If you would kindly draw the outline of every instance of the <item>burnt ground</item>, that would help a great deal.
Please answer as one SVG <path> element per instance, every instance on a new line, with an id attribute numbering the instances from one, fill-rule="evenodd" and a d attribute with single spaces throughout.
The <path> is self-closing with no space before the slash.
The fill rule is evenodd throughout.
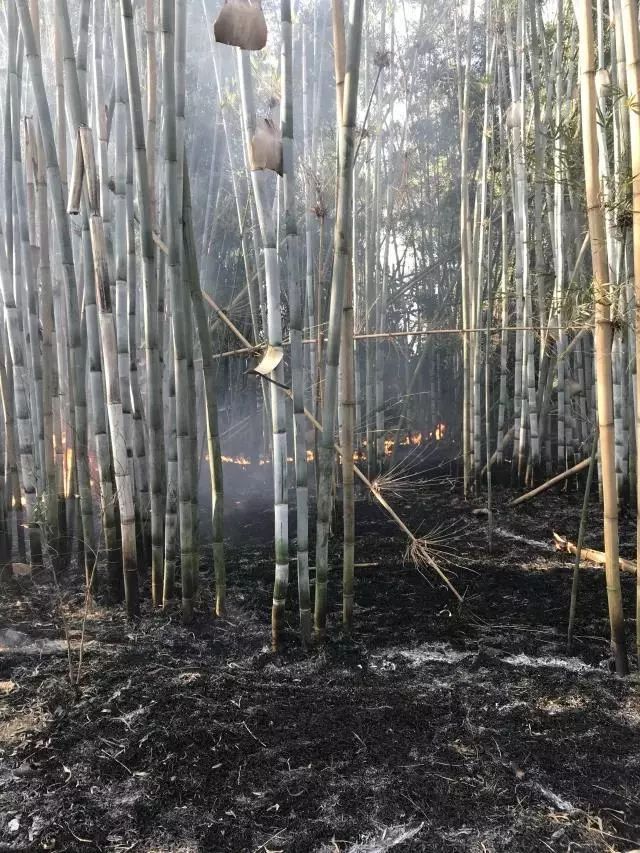
<path id="1" fill-rule="evenodd" d="M 575 540 L 581 501 L 578 492 L 547 495 L 514 511 L 505 508 L 508 492 L 499 493 L 494 554 L 486 553 L 485 518 L 445 483 L 392 500 L 404 518 L 424 533 L 444 524 L 457 556 L 450 577 L 465 595 L 467 606 L 459 612 L 442 586 L 403 562 L 404 541 L 376 507 L 363 499 L 358 505 L 357 561 L 376 564 L 357 568 L 356 632 L 352 641 L 340 635 L 340 552 L 333 552 L 330 637 L 323 648 L 304 653 L 296 637 L 295 578 L 288 610 L 289 627 L 283 651 L 274 655 L 268 648 L 271 587 L 271 515 L 265 501 L 238 497 L 229 502 L 229 614 L 217 620 L 206 615 L 210 584 L 208 558 L 203 554 L 203 611 L 193 626 L 182 627 L 177 614 L 153 613 L 146 603 L 140 622 L 128 625 L 120 609 L 98 605 L 88 614 L 82 675 L 77 693 L 69 687 L 56 590 L 45 572 L 29 580 L 3 582 L 0 606 L 0 626 L 29 634 L 29 643 L 0 653 L 0 850 L 109 851 L 282 851 L 303 853 L 381 851 L 627 851 L 640 847 L 640 709 L 637 676 L 622 681 L 609 671 L 604 574 L 600 568 L 583 569 L 575 656 L 567 657 L 564 644 L 572 564 L 548 547 L 554 529 Z M 75 666 L 83 606 L 81 578 L 71 567 L 61 582 Z M 594 501 L 587 544 L 598 548 L 600 522 Z M 621 535 L 632 557 L 636 520 L 624 519 Z M 626 611 L 631 616 L 636 578 L 623 575 Z M 635 623 L 628 621 L 630 648 Z"/>

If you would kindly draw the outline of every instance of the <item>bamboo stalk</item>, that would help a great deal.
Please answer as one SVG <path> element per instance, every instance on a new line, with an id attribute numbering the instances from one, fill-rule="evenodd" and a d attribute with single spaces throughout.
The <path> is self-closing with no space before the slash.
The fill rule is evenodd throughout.
<path id="1" fill-rule="evenodd" d="M 570 468 L 553 477 L 549 480 L 523 495 L 509 502 L 508 506 L 516 506 L 524 502 L 529 500 L 552 487 L 574 475 L 579 473 L 590 465 L 590 457 L 586 458 Z"/>
<path id="2" fill-rule="evenodd" d="M 593 283 L 596 321 L 596 359 L 598 418 L 600 432 L 606 564 L 607 592 L 611 630 L 611 646 L 617 673 L 624 676 L 628 671 L 623 611 L 619 572 L 618 514 L 613 425 L 613 411 L 611 357 L 612 327 L 610 315 L 610 291 L 605 233 L 599 186 L 596 126 L 597 128 L 592 8 L 590 0 L 575 0 L 574 4 L 579 30 L 579 55 L 581 78 L 580 94 L 587 207 L 594 279 Z"/>
<path id="3" fill-rule="evenodd" d="M 68 438 L 72 435 L 75 441 L 68 440 L 66 445 L 71 451 L 79 484 L 84 529 L 89 533 L 92 515 L 91 499 L 86 454 L 86 397 L 84 385 L 84 363 L 82 352 L 75 271 L 69 224 L 65 206 L 61 169 L 57 151 L 56 140 L 43 78 L 41 59 L 30 15 L 28 0 L 17 0 L 16 4 L 28 63 L 38 122 L 42 136 L 48 183 L 65 287 L 65 306 L 66 310 L 70 369 L 68 379 L 69 420 L 74 428 L 66 433 Z M 63 0 L 58 0 L 60 6 L 57 18 L 62 22 L 67 42 L 71 33 L 67 30 L 68 14 Z M 58 26 L 56 44 L 63 40 Z M 58 107 L 64 110 L 64 104 L 59 102 Z"/>
<path id="4" fill-rule="evenodd" d="M 575 555 L 575 562 L 572 583 L 567 638 L 567 653 L 571 655 L 573 644 L 573 636 L 578 593 L 580 562 L 582 554 L 590 493 L 597 454 L 598 439 L 599 435 L 597 429 L 594 434 L 584 495 L 579 528 L 578 540 Z"/>
<path id="5" fill-rule="evenodd" d="M 226 573 L 224 551 L 224 502 L 223 477 L 218 420 L 216 377 L 216 370 L 212 354 L 212 345 L 202 298 L 204 292 L 201 288 L 198 271 L 191 202 L 190 178 L 185 156 L 184 173 L 184 200 L 183 207 L 185 226 L 184 238 L 185 244 L 185 260 L 187 267 L 187 277 L 202 356 L 202 368 L 204 381 L 208 447 L 212 494 L 213 559 L 216 584 L 216 615 L 224 614 L 226 603 Z"/>
<path id="6" fill-rule="evenodd" d="M 340 353 L 341 371 L 340 403 L 341 419 L 341 444 L 345 451 L 342 455 L 343 504 L 343 623 L 348 634 L 352 630 L 354 598 L 355 514 L 354 469 L 352 458 L 354 443 L 355 419 L 354 327 L 353 294 L 353 262 L 348 267 L 344 298 L 341 346 Z M 344 5 L 342 0 L 333 0 L 334 57 L 335 62 L 337 119 L 341 124 L 344 105 L 344 86 L 346 45 L 344 21 Z"/>
<path id="7" fill-rule="evenodd" d="M 152 592 L 154 604 L 159 607 L 162 599 L 164 548 L 164 532 L 163 528 L 165 504 L 164 491 L 165 467 L 162 400 L 162 389 L 157 287 L 153 239 L 154 205 L 154 189 L 150 184 L 149 162 L 145 140 L 141 87 L 137 59 L 132 2 L 128 0 L 119 0 L 121 17 L 131 126 L 135 156 L 135 171 L 138 214 L 140 219 L 140 236 L 142 259 L 142 282 L 147 394 L 146 412 L 149 437 L 148 469 L 151 498 L 151 558 Z"/>
<path id="8" fill-rule="evenodd" d="M 350 11 L 341 134 L 339 150 L 339 174 L 338 197 L 334 239 L 334 261 L 331 287 L 328 340 L 327 344 L 321 442 L 319 446 L 316 555 L 316 591 L 314 621 L 316 636 L 322 640 L 326 629 L 328 560 L 328 550 L 335 421 L 337 397 L 338 369 L 345 288 L 347 284 L 352 248 L 352 218 L 353 160 L 362 31 L 363 0 L 352 0 Z"/>
<path id="9" fill-rule="evenodd" d="M 581 548 L 580 553 L 581 559 L 592 562 L 604 567 L 606 566 L 607 558 L 605 552 L 588 548 Z M 553 536 L 555 546 L 558 551 L 564 551 L 575 556 L 578 554 L 578 546 L 560 535 L 554 532 Z M 636 563 L 619 556 L 618 563 L 619 569 L 627 572 L 636 573 Z"/>
<path id="10" fill-rule="evenodd" d="M 309 569 L 309 530 L 308 477 L 305 434 L 306 428 L 304 413 L 304 367 L 302 342 L 303 332 L 303 295 L 300 260 L 300 245 L 295 205 L 294 132 L 293 61 L 291 5 L 290 0 L 281 0 L 281 33 L 282 37 L 281 60 L 281 121 L 285 234 L 291 349 L 291 384 L 293 396 L 294 436 L 294 457 L 296 481 L 296 517 L 298 590 L 301 634 L 303 643 L 308 644 L 311 639 L 311 623 Z"/>
<path id="11" fill-rule="evenodd" d="M 460 122 L 460 145 L 461 159 L 460 166 L 461 188 L 460 224 L 462 311 L 462 326 L 466 329 L 471 326 L 471 311 L 470 298 L 471 294 L 470 271 L 471 265 L 469 231 L 469 167 L 468 163 L 469 151 L 468 135 L 469 131 L 469 91 L 471 83 L 471 62 L 472 38 L 475 3 L 471 0 L 467 22 L 468 28 L 465 59 L 464 83 L 461 102 L 459 106 Z M 472 389 L 470 370 L 471 354 L 471 342 L 467 334 L 463 332 L 463 473 L 465 498 L 470 494 L 472 467 L 471 425 Z"/>
<path id="12" fill-rule="evenodd" d="M 277 649 L 284 622 L 284 615 L 289 576 L 288 492 L 287 485 L 287 453 L 286 416 L 283 395 L 277 386 L 271 385 L 272 446 L 274 487 L 275 571 L 272 610 L 272 646 Z M 279 349 L 282 341 L 282 325 L 280 313 L 280 267 L 275 226 L 272 213 L 266 199 L 264 173 L 251 170 L 251 182 L 256 206 L 264 257 L 267 298 L 267 337 L 270 345 Z M 238 49 L 237 53 L 244 121 L 246 159 L 250 156 L 250 141 L 255 130 L 255 111 L 249 54 Z M 282 383 L 284 376 L 281 362 L 275 369 L 274 376 L 278 383 Z"/>
<path id="13" fill-rule="evenodd" d="M 122 552 L 125 594 L 128 615 L 137 615 L 139 608 L 134 492 L 125 437 L 124 413 L 120 397 L 120 388 L 116 332 L 112 308 L 106 256 L 106 242 L 99 204 L 99 182 L 91 130 L 86 127 L 79 127 L 77 147 L 81 149 L 85 172 L 87 205 L 95 279 L 96 301 L 99 313 L 101 343 L 114 472 L 117 488 L 122 538 Z"/>
<path id="14" fill-rule="evenodd" d="M 635 311 L 635 352 L 640 354 L 640 115 L 638 111 L 640 106 L 640 49 L 637 22 L 637 5 L 629 0 L 622 0 L 622 15 L 625 51 L 627 59 L 626 72 L 628 91 L 628 107 L 631 152 L 633 239 L 633 256 Z M 640 371 L 636 366 L 636 382 L 635 441 L 637 454 L 640 447 Z M 640 668 L 640 576 L 636 588 L 636 652 Z M 640 466 L 636 460 L 636 511 L 640 518 Z M 636 552 L 640 556 L 640 525 L 637 531 Z"/>
<path id="15" fill-rule="evenodd" d="M 190 428 L 190 402 L 184 296 L 180 258 L 182 241 L 182 197 L 179 191 L 178 147 L 176 110 L 177 96 L 175 65 L 176 57 L 176 15 L 175 0 L 162 0 L 161 14 L 162 80 L 164 104 L 163 145 L 167 224 L 167 268 L 171 298 L 176 394 L 176 412 L 178 463 L 178 492 L 183 618 L 186 623 L 192 622 L 197 579 L 198 561 L 195 539 L 195 521 L 192 510 L 193 492 L 194 488 Z"/>

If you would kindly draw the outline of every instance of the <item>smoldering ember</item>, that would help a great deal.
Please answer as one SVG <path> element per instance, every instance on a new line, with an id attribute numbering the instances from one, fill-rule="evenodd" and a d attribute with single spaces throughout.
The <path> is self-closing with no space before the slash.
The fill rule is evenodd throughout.
<path id="1" fill-rule="evenodd" d="M 636 0 L 1 0 L 0 22 L 0 852 L 225 853 L 640 853 L 640 585 L 637 574 L 640 443 L 640 25 Z"/>

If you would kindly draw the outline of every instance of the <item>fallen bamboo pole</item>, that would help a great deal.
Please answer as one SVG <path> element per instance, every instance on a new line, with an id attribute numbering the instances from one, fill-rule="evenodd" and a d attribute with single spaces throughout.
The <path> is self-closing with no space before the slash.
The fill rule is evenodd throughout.
<path id="1" fill-rule="evenodd" d="M 580 555 L 581 559 L 589 561 L 601 566 L 605 566 L 606 562 L 606 557 L 604 552 L 588 548 L 580 548 Z M 556 550 L 569 553 L 575 556 L 578 549 L 576 545 L 565 538 L 554 532 L 553 537 Z M 636 563 L 619 556 L 619 564 L 620 570 L 632 573 L 636 573 Z"/>
<path id="2" fill-rule="evenodd" d="M 591 457 L 590 456 L 575 465 L 571 468 L 559 474 L 532 490 L 509 502 L 507 506 L 515 506 L 529 500 L 559 483 L 583 470 L 589 466 Z"/>

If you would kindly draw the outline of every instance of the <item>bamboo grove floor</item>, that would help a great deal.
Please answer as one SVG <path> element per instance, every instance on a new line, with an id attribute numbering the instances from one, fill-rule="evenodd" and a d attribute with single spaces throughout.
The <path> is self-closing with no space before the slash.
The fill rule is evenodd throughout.
<path id="1" fill-rule="evenodd" d="M 275 656 L 267 647 L 272 576 L 271 515 L 267 504 L 238 495 L 229 505 L 229 613 L 221 620 L 200 617 L 194 626 L 182 627 L 176 615 L 145 613 L 137 625 L 127 624 L 120 610 L 99 606 L 89 615 L 82 680 L 76 695 L 66 682 L 67 663 L 58 618 L 52 615 L 55 592 L 48 577 L 2 582 L 0 629 L 15 631 L 13 647 L 0 654 L 0 851 L 229 851 L 307 853 L 383 851 L 630 851 L 640 846 L 640 709 L 637 676 L 622 681 L 609 673 L 604 572 L 595 567 L 583 570 L 575 657 L 567 658 L 563 649 L 572 565 L 549 547 L 553 529 L 575 540 L 581 499 L 579 493 L 548 495 L 510 512 L 504 508 L 509 493 L 499 493 L 494 554 L 486 554 L 485 519 L 450 486 L 439 482 L 394 502 L 422 534 L 441 526 L 457 554 L 451 577 L 466 596 L 467 608 L 458 614 L 442 587 L 403 562 L 404 543 L 377 508 L 363 499 L 358 505 L 357 561 L 372 564 L 357 569 L 357 632 L 349 642 L 339 632 L 339 568 L 331 578 L 332 625 L 326 646 L 306 654 L 296 638 L 295 581 L 290 596 L 289 631 L 283 651 Z M 75 657 L 82 608 L 81 580 L 70 570 L 62 580 Z M 623 519 L 622 535 L 632 557 L 636 520 Z M 588 545 L 600 546 L 598 511 L 593 506 Z M 632 614 L 635 577 L 623 576 L 626 609 Z M 207 557 L 203 556 L 202 587 L 208 588 Z"/>

